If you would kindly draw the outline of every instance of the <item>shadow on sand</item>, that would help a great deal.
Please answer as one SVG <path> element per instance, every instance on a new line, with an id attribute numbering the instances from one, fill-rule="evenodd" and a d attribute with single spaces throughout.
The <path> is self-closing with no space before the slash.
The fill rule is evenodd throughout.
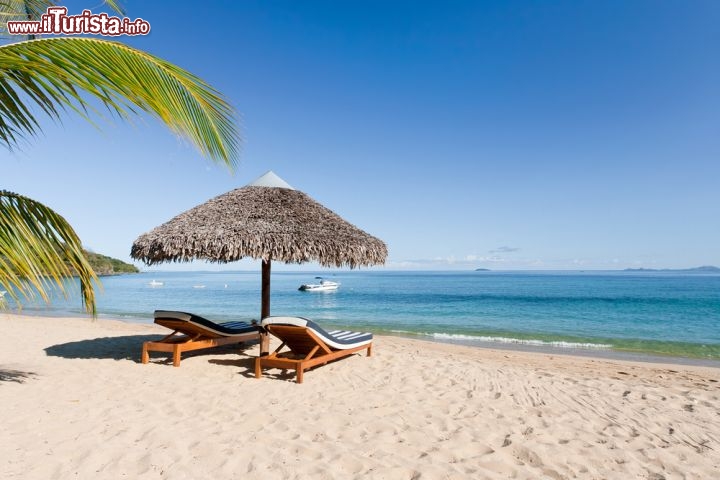
<path id="1" fill-rule="evenodd" d="M 28 372 L 16 370 L 9 370 L 0 368 L 0 382 L 7 382 L 24 383 L 26 379 L 31 379 L 37 376 L 34 372 Z"/>
<path id="2" fill-rule="evenodd" d="M 248 348 L 238 353 L 244 356 L 238 358 L 230 359 L 214 359 L 208 360 L 211 364 L 235 367 L 242 369 L 237 373 L 247 378 L 251 378 L 255 379 L 255 359 L 258 354 L 257 346 L 255 344 L 254 349 Z M 267 370 L 263 370 L 263 377 L 268 377 L 295 381 L 295 370 L 276 370 L 269 374 Z"/>
<path id="3" fill-rule="evenodd" d="M 237 373 L 247 378 L 251 378 L 255 379 L 255 358 L 258 353 L 257 349 L 256 351 L 247 351 L 244 353 L 248 356 L 237 359 L 229 360 L 210 359 L 209 363 L 220 365 L 238 367 L 242 369 Z M 276 380 L 282 380 L 290 382 L 296 382 L 296 371 L 293 369 L 263 368 L 261 378 L 268 378 Z M 322 364 L 306 370 L 306 373 L 326 365 Z M 327 363 L 331 363 L 342 359 L 338 359 Z"/>
<path id="4" fill-rule="evenodd" d="M 46 355 L 71 359 L 98 359 L 131 360 L 140 364 L 142 345 L 145 341 L 158 341 L 164 337 L 161 335 L 135 335 L 131 336 L 106 337 L 54 345 L 45 349 Z M 230 354 L 237 355 L 245 355 L 256 354 L 251 348 L 257 348 L 256 344 L 244 344 L 240 345 L 230 345 L 183 353 L 182 360 L 198 356 Z M 171 355 L 161 352 L 151 352 L 150 361 L 172 364 Z M 237 360 L 232 361 L 237 365 Z"/>
<path id="5" fill-rule="evenodd" d="M 132 360 L 139 362 L 143 342 L 148 341 L 157 341 L 164 337 L 157 335 L 133 335 L 131 336 L 106 337 L 66 343 L 51 346 L 45 349 L 46 354 L 50 356 L 74 359 L 99 359 Z"/>

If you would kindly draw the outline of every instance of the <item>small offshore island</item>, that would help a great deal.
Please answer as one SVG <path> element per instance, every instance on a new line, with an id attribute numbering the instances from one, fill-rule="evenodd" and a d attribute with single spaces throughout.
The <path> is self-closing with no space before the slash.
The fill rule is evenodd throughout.
<path id="1" fill-rule="evenodd" d="M 139 269 L 135 266 L 114 258 L 85 250 L 84 252 L 91 266 L 97 275 L 104 276 L 117 275 L 131 273 L 139 273 Z"/>

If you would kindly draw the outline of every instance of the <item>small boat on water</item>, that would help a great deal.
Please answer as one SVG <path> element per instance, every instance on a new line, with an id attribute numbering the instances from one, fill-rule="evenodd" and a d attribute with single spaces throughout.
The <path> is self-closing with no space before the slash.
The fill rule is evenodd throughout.
<path id="1" fill-rule="evenodd" d="M 299 287 L 299 291 L 328 291 L 337 290 L 340 284 L 336 282 L 325 280 L 320 277 L 315 277 L 320 280 L 319 283 L 311 284 L 304 284 Z"/>
<path id="2" fill-rule="evenodd" d="M 154 287 L 163 286 L 164 284 L 164 282 L 156 281 L 157 280 L 153 280 L 148 283 L 149 286 Z"/>

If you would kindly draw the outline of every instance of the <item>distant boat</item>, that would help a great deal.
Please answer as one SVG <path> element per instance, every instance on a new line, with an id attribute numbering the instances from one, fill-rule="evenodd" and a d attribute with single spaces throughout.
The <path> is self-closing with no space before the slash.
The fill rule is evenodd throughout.
<path id="1" fill-rule="evenodd" d="M 193 288 L 198 289 L 203 289 L 207 286 L 203 285 L 193 285 Z"/>
<path id="2" fill-rule="evenodd" d="M 304 284 L 299 287 L 299 291 L 328 291 L 337 290 L 340 284 L 336 282 L 325 280 L 320 277 L 315 277 L 321 281 L 315 284 Z"/>
<path id="3" fill-rule="evenodd" d="M 163 286 L 164 284 L 164 282 L 156 281 L 157 280 L 153 280 L 148 283 L 149 286 L 154 287 Z"/>

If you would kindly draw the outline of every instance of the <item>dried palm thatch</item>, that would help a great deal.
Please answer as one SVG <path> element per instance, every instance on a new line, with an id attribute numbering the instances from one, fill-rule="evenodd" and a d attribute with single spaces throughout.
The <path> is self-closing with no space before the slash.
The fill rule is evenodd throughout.
<path id="1" fill-rule="evenodd" d="M 131 256 L 150 265 L 165 262 L 182 262 L 196 259 L 223 263 L 235 261 L 245 257 L 262 260 L 261 319 L 270 315 L 270 281 L 271 261 L 276 260 L 291 264 L 315 261 L 324 266 L 349 267 L 366 266 L 385 263 L 387 248 L 383 242 L 352 225 L 302 192 L 295 190 L 271 171 L 249 185 L 219 196 L 176 217 L 136 239 L 131 250 Z M 269 344 L 265 333 L 261 345 L 261 352 L 267 353 Z"/>
<path id="2" fill-rule="evenodd" d="M 196 259 L 223 263 L 235 261 L 245 257 L 266 260 L 276 260 L 288 263 L 301 263 L 315 261 L 326 267 L 353 267 L 383 264 L 387 255 L 386 245 L 381 240 L 366 233 L 343 219 L 302 192 L 288 188 L 249 185 L 221 195 L 183 213 L 138 238 L 132 246 L 131 256 L 149 265 L 165 262 L 184 262 Z"/>

